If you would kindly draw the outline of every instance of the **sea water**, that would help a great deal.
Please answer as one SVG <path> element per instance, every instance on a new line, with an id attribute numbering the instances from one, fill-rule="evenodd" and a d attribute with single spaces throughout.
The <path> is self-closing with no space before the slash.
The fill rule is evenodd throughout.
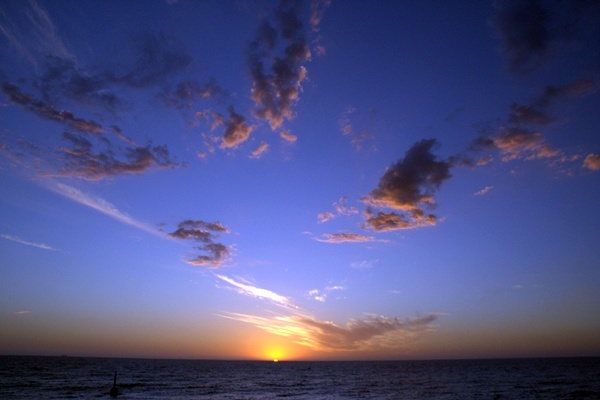
<path id="1" fill-rule="evenodd" d="M 600 399 L 600 358 L 511 359 L 487 360 L 316 362 L 214 361 L 175 360 L 0 356 L 0 399 L 74 399 L 109 398 L 114 372 L 118 373 L 119 399 L 276 399 L 281 398 L 304 399 L 550 399 Z"/>

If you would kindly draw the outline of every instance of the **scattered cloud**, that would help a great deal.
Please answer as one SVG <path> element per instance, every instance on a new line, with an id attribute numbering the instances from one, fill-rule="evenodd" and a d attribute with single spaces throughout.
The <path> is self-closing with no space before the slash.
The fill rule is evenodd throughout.
<path id="1" fill-rule="evenodd" d="M 229 230 L 219 222 L 207 222 L 200 220 L 185 220 L 179 223 L 175 231 L 168 234 L 169 237 L 182 240 L 191 240 L 202 244 L 194 248 L 209 254 L 203 254 L 191 259 L 187 260 L 187 263 L 196 266 L 205 266 L 213 268 L 217 268 L 225 262 L 230 261 L 230 251 L 228 247 L 220 243 L 214 241 L 219 233 L 229 233 Z"/>
<path id="2" fill-rule="evenodd" d="M 323 223 L 328 221 L 338 216 L 343 215 L 347 216 L 350 215 L 358 214 L 358 208 L 354 206 L 347 206 L 347 196 L 342 196 L 338 201 L 333 203 L 333 206 L 335 210 L 335 213 L 329 212 L 324 212 L 317 215 L 319 223 Z"/>
<path id="3" fill-rule="evenodd" d="M 26 315 L 31 313 L 31 311 L 29 310 L 17 310 L 19 311 L 14 311 L 13 314 L 16 315 Z"/>
<path id="4" fill-rule="evenodd" d="M 243 116 L 235 112 L 233 105 L 228 108 L 229 114 L 229 118 L 222 121 L 225 127 L 225 131 L 222 138 L 221 148 L 235 148 L 241 143 L 247 140 L 253 128 L 248 124 Z"/>
<path id="5" fill-rule="evenodd" d="M 38 248 L 41 249 L 53 251 L 56 251 L 56 249 L 46 244 L 27 241 L 16 236 L 5 234 L 0 234 L 0 237 L 4 238 L 4 239 L 16 242 L 25 245 Z"/>
<path id="6" fill-rule="evenodd" d="M 332 292 L 337 291 L 341 291 L 347 289 L 344 287 L 339 285 L 335 285 L 333 286 L 328 286 L 323 289 L 314 289 L 309 291 L 308 293 L 309 297 L 317 301 L 321 302 L 325 302 L 327 298 Z"/>
<path id="7" fill-rule="evenodd" d="M 600 155 L 591 153 L 585 157 L 583 164 L 583 167 L 592 170 L 597 171 L 595 170 L 600 170 Z"/>
<path id="8" fill-rule="evenodd" d="M 479 137 L 472 142 L 469 148 L 477 151 L 498 149 L 502 155 L 501 160 L 505 162 L 515 160 L 548 160 L 551 165 L 572 161 L 581 158 L 580 154 L 568 155 L 561 149 L 555 148 L 548 144 L 543 133 L 539 129 L 552 123 L 557 119 L 551 114 L 557 103 L 573 96 L 584 96 L 596 92 L 598 86 L 597 82 L 587 79 L 581 79 L 562 86 L 547 85 L 541 94 L 529 104 L 523 105 L 515 103 L 511 104 L 509 115 L 498 130 L 499 134 L 495 137 Z M 491 160 L 491 156 L 485 156 L 478 161 L 476 165 L 483 165 Z"/>
<path id="9" fill-rule="evenodd" d="M 251 97 L 255 104 L 255 116 L 268 122 L 273 131 L 281 126 L 284 120 L 293 118 L 294 114 L 293 107 L 299 96 L 302 81 L 306 78 L 307 71 L 304 65 L 310 59 L 311 55 L 303 30 L 303 25 L 298 16 L 299 3 L 282 1 L 275 12 L 274 21 L 264 20 L 258 28 L 255 40 L 250 43 L 248 50 L 248 65 L 252 83 Z M 279 53 L 279 40 L 283 41 L 283 51 Z"/>
<path id="10" fill-rule="evenodd" d="M 12 102 L 37 115 L 40 117 L 62 123 L 68 127 L 80 132 L 91 134 L 100 134 L 104 132 L 101 126 L 94 121 L 82 119 L 74 116 L 72 112 L 63 110 L 58 111 L 51 105 L 35 99 L 30 95 L 22 92 L 16 85 L 9 83 L 3 83 L 2 88 L 4 92 Z"/>
<path id="11" fill-rule="evenodd" d="M 437 219 L 435 215 L 426 213 L 426 209 L 435 207 L 435 201 L 433 195 L 443 182 L 451 177 L 450 171 L 451 163 L 437 158 L 430 150 L 438 144 L 434 138 L 416 142 L 406 153 L 404 157 L 390 167 L 380 179 L 378 187 L 372 191 L 369 195 L 361 200 L 370 206 L 377 208 L 388 208 L 402 212 L 382 212 L 374 213 L 369 206 L 364 213 L 367 218 L 365 226 L 375 231 L 388 231 L 402 229 L 409 229 L 424 226 L 435 225 Z"/>
<path id="12" fill-rule="evenodd" d="M 492 188 L 493 190 L 493 186 L 486 186 L 486 187 L 481 190 L 480 190 L 473 194 L 476 196 L 481 196 L 487 194 Z"/>
<path id="13" fill-rule="evenodd" d="M 355 120 L 361 116 L 356 115 L 357 111 L 355 107 L 349 106 L 341 115 L 339 122 L 340 129 L 343 135 L 350 137 L 351 143 L 356 150 L 363 150 L 366 142 L 373 139 L 373 135 L 372 132 L 374 124 L 377 118 L 377 110 L 373 107 L 369 112 L 367 121 L 360 121 L 362 125 L 366 125 L 368 127 L 357 130 L 355 127 L 356 123 Z"/>
<path id="14" fill-rule="evenodd" d="M 56 173 L 42 173 L 51 176 L 56 175 L 66 177 L 74 177 L 89 180 L 99 180 L 123 174 L 139 174 L 144 173 L 153 167 L 164 168 L 179 168 L 180 164 L 172 160 L 166 145 L 154 146 L 150 143 L 144 147 L 138 145 L 122 133 L 121 129 L 113 125 L 111 130 L 120 139 L 135 147 L 115 148 L 110 140 L 104 135 L 106 131 L 101 125 L 94 121 L 76 117 L 72 112 L 64 110 L 58 111 L 54 107 L 23 92 L 15 84 L 5 83 L 1 86 L 4 92 L 12 102 L 37 115 L 42 118 L 51 120 L 62 124 L 68 129 L 78 133 L 63 132 L 62 139 L 71 145 L 71 147 L 60 147 L 58 159 L 64 166 Z M 86 137 L 80 136 L 80 134 L 89 135 Z M 103 147 L 102 151 L 97 149 Z"/>
<path id="15" fill-rule="evenodd" d="M 290 130 L 282 130 L 280 134 L 281 137 L 285 140 L 291 143 L 296 142 L 297 140 L 297 136 L 293 135 Z"/>
<path id="16" fill-rule="evenodd" d="M 163 101 L 165 105 L 178 109 L 193 109 L 197 101 L 210 99 L 216 96 L 225 97 L 228 95 L 227 91 L 220 86 L 214 79 L 211 79 L 206 82 L 201 84 L 195 80 L 189 80 L 181 81 L 174 86 L 166 88 L 156 96 Z"/>
<path id="17" fill-rule="evenodd" d="M 324 233 L 321 238 L 314 238 L 315 240 L 326 243 L 334 243 L 336 244 L 350 242 L 371 242 L 378 241 L 372 236 L 366 236 L 358 234 L 350 233 Z"/>
<path id="18" fill-rule="evenodd" d="M 335 214 L 334 214 L 330 212 L 324 212 L 317 215 L 318 221 L 320 223 L 324 223 L 334 218 L 335 218 Z"/>
<path id="19" fill-rule="evenodd" d="M 257 158 L 259 158 L 268 150 L 269 146 L 265 141 L 262 141 L 260 145 L 251 153 L 251 158 L 259 159 Z"/>
<path id="20" fill-rule="evenodd" d="M 237 289 L 239 293 L 249 296 L 270 301 L 271 302 L 281 306 L 296 308 L 293 304 L 291 300 L 284 296 L 278 294 L 272 291 L 254 286 L 247 283 L 241 282 L 232 278 L 223 275 L 215 274 L 216 277 L 223 281 L 228 283 L 233 286 Z"/>

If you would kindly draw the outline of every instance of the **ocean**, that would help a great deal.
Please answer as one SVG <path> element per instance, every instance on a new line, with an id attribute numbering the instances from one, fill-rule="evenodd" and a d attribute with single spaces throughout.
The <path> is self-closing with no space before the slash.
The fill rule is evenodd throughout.
<path id="1" fill-rule="evenodd" d="M 0 356 L 0 399 L 78 399 L 109 398 L 114 372 L 118 373 L 119 399 L 369 399 L 553 399 L 600 399 L 600 358 L 504 359 L 482 360 L 319 362 L 284 361 L 276 362 L 256 361 L 222 361 L 54 357 Z"/>

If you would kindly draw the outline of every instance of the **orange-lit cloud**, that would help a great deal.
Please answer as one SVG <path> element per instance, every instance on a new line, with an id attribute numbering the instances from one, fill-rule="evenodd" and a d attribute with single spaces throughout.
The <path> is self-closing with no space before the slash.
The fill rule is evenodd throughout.
<path id="1" fill-rule="evenodd" d="M 254 150 L 253 150 L 250 157 L 253 158 L 257 159 L 261 157 L 268 149 L 269 145 L 264 141 Z"/>
<path id="2" fill-rule="evenodd" d="M 224 317 L 248 323 L 273 334 L 290 338 L 296 343 L 310 348 L 317 351 L 331 352 L 340 351 L 373 351 L 385 349 L 393 350 L 405 348 L 411 344 L 434 330 L 433 324 L 439 314 L 430 314 L 424 317 L 400 319 L 374 315 L 368 315 L 363 319 L 353 319 L 344 326 L 337 325 L 332 322 L 324 321 L 301 315 L 284 316 L 280 315 L 268 318 L 244 314 L 231 313 L 223 315 Z"/>
<path id="3" fill-rule="evenodd" d="M 380 179 L 378 187 L 372 191 L 369 195 L 361 200 L 371 206 L 378 208 L 389 208 L 399 212 L 383 212 L 375 213 L 369 208 L 364 212 L 367 218 L 365 226 L 375 231 L 386 231 L 402 229 L 408 229 L 425 226 L 435 225 L 437 218 L 432 214 L 427 214 L 425 210 L 435 207 L 434 193 L 444 181 L 451 177 L 450 171 L 451 163 L 437 158 L 430 150 L 438 143 L 434 138 L 417 142 L 407 151 L 404 157 L 390 167 Z"/>
<path id="4" fill-rule="evenodd" d="M 583 166 L 591 170 L 600 170 L 600 155 L 589 153 L 584 160 Z"/>

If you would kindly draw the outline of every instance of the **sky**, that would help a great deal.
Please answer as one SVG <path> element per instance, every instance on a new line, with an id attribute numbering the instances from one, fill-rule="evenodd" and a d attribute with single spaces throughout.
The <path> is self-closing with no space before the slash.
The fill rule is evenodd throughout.
<path id="1" fill-rule="evenodd" d="M 600 33 L 599 1 L 342 1 L 174 0 L 158 1 L 2 1 L 0 11 L 0 354 L 62 355 L 212 359 L 351 360 L 566 356 L 600 355 Z"/>

